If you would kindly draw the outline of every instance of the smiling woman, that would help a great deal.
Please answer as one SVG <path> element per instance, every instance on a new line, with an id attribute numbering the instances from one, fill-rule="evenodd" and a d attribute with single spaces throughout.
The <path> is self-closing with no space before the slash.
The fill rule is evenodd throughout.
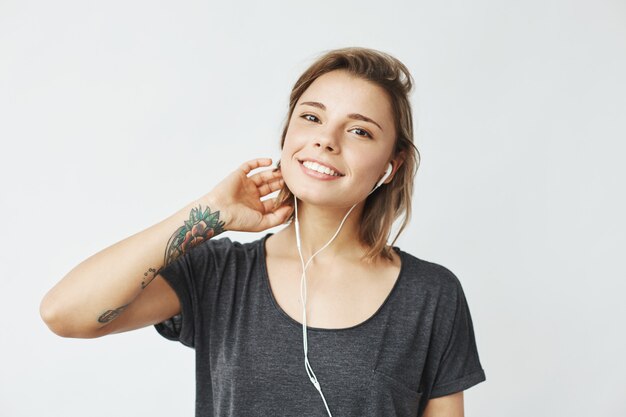
<path id="1" fill-rule="evenodd" d="M 386 158 L 388 162 L 372 161 L 367 167 L 370 174 L 384 171 L 387 162 L 393 164 L 393 176 L 388 180 L 389 186 L 381 189 L 368 200 L 363 212 L 363 222 L 359 231 L 359 239 L 368 245 L 366 257 L 370 259 L 380 255 L 390 260 L 391 254 L 388 243 L 393 223 L 399 216 L 403 218 L 396 236 L 390 244 L 393 245 L 408 223 L 411 215 L 411 201 L 414 177 L 419 163 L 419 153 L 413 142 L 413 123 L 409 95 L 412 89 L 412 78 L 406 66 L 390 55 L 370 49 L 346 48 L 328 52 L 309 67 L 296 82 L 290 97 L 288 122 L 284 126 L 281 141 L 283 151 L 281 166 L 285 158 L 285 141 L 290 136 L 298 137 L 302 123 L 293 119 L 304 118 L 308 122 L 317 124 L 316 130 L 319 135 L 335 135 L 327 129 L 339 128 L 332 123 L 347 123 L 344 135 L 359 139 L 369 139 L 372 143 L 360 145 L 362 154 L 356 153 L 353 157 Z M 282 190 L 278 200 L 282 203 L 293 199 L 289 187 Z M 341 121 L 337 118 L 341 115 L 345 118 Z M 344 154 L 351 151 L 341 149 Z M 323 101 L 317 97 L 327 97 Z"/>
<path id="2" fill-rule="evenodd" d="M 485 380 L 476 345 L 470 310 L 459 279 L 446 267 L 423 260 L 393 245 L 410 218 L 413 183 L 420 156 L 413 143 L 413 126 L 409 95 L 413 84 L 408 69 L 392 55 L 366 48 L 346 48 L 326 52 L 295 82 L 281 139 L 281 160 L 276 169 L 253 170 L 270 167 L 272 160 L 261 158 L 244 163 L 209 192 L 161 222 L 95 254 L 78 265 L 46 295 L 41 306 L 42 317 L 56 334 L 72 337 L 96 337 L 153 325 L 162 336 L 196 349 L 196 416 L 241 415 L 250 416 L 333 415 L 342 416 L 463 416 L 463 391 Z M 248 244 L 215 237 L 226 230 L 258 232 L 287 222 L 284 228 Z M 402 225 L 391 240 L 392 224 L 400 219 Z M 278 190 L 277 198 L 263 198 Z"/>

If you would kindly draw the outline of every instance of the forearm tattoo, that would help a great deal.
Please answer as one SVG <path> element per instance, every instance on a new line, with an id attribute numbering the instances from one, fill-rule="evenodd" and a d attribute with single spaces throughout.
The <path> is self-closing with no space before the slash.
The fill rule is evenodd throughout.
<path id="1" fill-rule="evenodd" d="M 149 268 L 145 273 L 141 285 L 142 289 L 146 288 L 159 273 L 162 269 L 190 249 L 219 234 L 224 231 L 224 222 L 219 220 L 220 211 L 211 212 L 209 206 L 203 210 L 201 206 L 191 209 L 189 220 L 184 221 L 184 225 L 177 229 L 168 240 L 165 251 L 163 265 L 157 270 L 153 268 Z"/>
<path id="2" fill-rule="evenodd" d="M 108 323 L 118 317 L 124 310 L 129 304 L 127 304 L 118 308 L 114 310 L 108 310 L 104 313 L 98 318 L 98 322 L 103 323 Z"/>
<path id="3" fill-rule="evenodd" d="M 168 240 L 165 251 L 163 265 L 157 269 L 151 267 L 143 274 L 143 278 L 141 284 L 141 290 L 145 289 L 161 271 L 166 266 L 190 249 L 223 232 L 225 223 L 219 219 L 220 211 L 211 212 L 209 206 L 204 209 L 200 206 L 192 208 L 190 212 L 189 219 L 184 221 L 184 225 L 177 229 Z M 127 304 L 114 310 L 107 310 L 98 318 L 98 322 L 103 323 L 108 323 L 118 317 L 129 304 Z"/>
<path id="4" fill-rule="evenodd" d="M 176 230 L 170 238 L 166 247 L 163 266 L 166 266 L 192 247 L 196 246 L 209 239 L 223 232 L 224 230 L 224 222 L 219 220 L 220 211 L 211 212 L 209 206 L 203 210 L 201 206 L 192 209 L 190 213 L 189 220 L 185 221 L 183 226 Z"/>

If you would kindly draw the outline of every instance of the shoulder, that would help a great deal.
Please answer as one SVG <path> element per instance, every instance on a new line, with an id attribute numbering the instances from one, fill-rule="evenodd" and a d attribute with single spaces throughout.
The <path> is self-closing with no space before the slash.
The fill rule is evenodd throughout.
<path id="1" fill-rule="evenodd" d="M 462 285 L 457 275 L 444 265 L 434 262 L 422 259 L 396 248 L 398 250 L 402 260 L 402 267 L 401 272 L 409 282 L 418 287 L 420 293 L 425 294 L 453 302 L 456 302 L 457 297 L 462 293 Z"/>

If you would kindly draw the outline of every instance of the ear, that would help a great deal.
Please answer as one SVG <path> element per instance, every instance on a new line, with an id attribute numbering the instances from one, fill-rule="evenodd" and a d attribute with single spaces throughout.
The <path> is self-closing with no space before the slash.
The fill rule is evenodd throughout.
<path id="1" fill-rule="evenodd" d="M 384 184 L 387 184 L 391 182 L 399 168 L 401 167 L 405 160 L 405 153 L 403 150 L 394 156 L 394 158 L 389 161 L 392 165 L 392 171 L 388 178 L 384 181 Z"/>

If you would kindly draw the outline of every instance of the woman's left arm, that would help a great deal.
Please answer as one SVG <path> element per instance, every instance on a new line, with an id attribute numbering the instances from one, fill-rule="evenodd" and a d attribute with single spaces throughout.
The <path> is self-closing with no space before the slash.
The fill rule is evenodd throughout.
<path id="1" fill-rule="evenodd" d="M 430 399 L 424 412 L 423 417 L 464 417 L 464 404 L 463 391 L 461 391 L 456 393 L 436 398 Z"/>

